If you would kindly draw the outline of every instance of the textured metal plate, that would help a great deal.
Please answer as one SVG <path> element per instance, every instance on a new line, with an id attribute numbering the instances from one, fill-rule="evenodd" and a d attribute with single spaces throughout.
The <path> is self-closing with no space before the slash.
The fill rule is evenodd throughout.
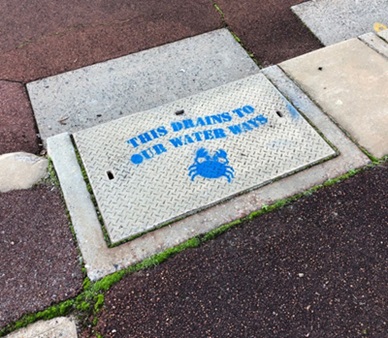
<path id="1" fill-rule="evenodd" d="M 274 179 L 301 169 L 333 155 L 333 150 L 295 109 L 261 73 L 179 101 L 75 133 L 74 138 L 84 164 L 109 236 L 113 243 L 136 236 L 177 218 L 269 182 Z"/>

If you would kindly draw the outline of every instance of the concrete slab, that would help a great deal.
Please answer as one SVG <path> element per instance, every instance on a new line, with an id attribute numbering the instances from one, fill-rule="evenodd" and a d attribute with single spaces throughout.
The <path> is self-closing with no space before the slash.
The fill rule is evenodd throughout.
<path id="1" fill-rule="evenodd" d="M 0 192 L 6 192 L 12 190 L 23 189 L 27 189 L 38 183 L 42 179 L 48 175 L 47 170 L 48 160 L 44 158 L 31 154 L 22 152 L 12 153 L 0 155 Z"/>
<path id="2" fill-rule="evenodd" d="M 145 112 L 139 113 L 73 134 L 77 148 L 87 173 L 111 242 L 116 243 L 139 235 L 194 212 L 300 170 L 335 155 L 334 151 L 296 110 L 261 73 Z"/>
<path id="3" fill-rule="evenodd" d="M 37 154 L 40 150 L 35 122 L 29 100 L 24 87 L 22 84 L 5 81 L 0 81 L 0 154 L 22 151 Z"/>
<path id="4" fill-rule="evenodd" d="M 309 96 L 321 106 L 324 111 L 328 114 L 362 146 L 374 156 L 380 158 L 388 153 L 388 99 L 386 88 L 388 81 L 388 60 L 356 39 L 352 39 L 299 57 L 280 64 L 281 68 L 295 80 Z"/>
<path id="5" fill-rule="evenodd" d="M 222 29 L 184 40 L 95 65 L 28 84 L 27 87 L 37 121 L 41 136 L 44 140 L 48 137 L 65 132 L 73 132 L 121 117 L 134 112 L 146 110 L 177 99 L 187 96 L 257 73 L 259 69 L 226 29 Z"/>
<path id="6" fill-rule="evenodd" d="M 388 5 L 388 0 L 343 0 L 339 1 L 325 0 L 315 0 L 302 3 L 292 7 L 293 12 L 297 15 L 318 38 L 324 45 L 331 45 L 341 41 L 356 37 L 360 35 L 374 31 L 374 27 L 376 23 L 388 23 L 387 11 Z"/>
<path id="7" fill-rule="evenodd" d="M 7 338 L 77 338 L 77 330 L 76 325 L 74 320 L 64 317 L 59 317 L 46 321 L 41 321 L 37 322 L 10 334 L 5 337 Z"/>
<path id="8" fill-rule="evenodd" d="M 312 124 L 317 126 L 330 142 L 335 145 L 340 155 L 333 159 L 239 196 L 175 222 L 173 227 L 167 226 L 151 232 L 124 244 L 109 249 L 104 239 L 104 235 L 81 172 L 70 136 L 66 134 L 57 135 L 48 139 L 48 152 L 52 159 L 58 175 L 80 248 L 82 253 L 89 278 L 96 280 L 106 275 L 133 264 L 183 242 L 190 238 L 207 232 L 224 224 L 247 215 L 264 205 L 268 205 L 279 199 L 286 198 L 323 182 L 330 178 L 336 177 L 352 169 L 366 165 L 370 160 L 343 133 L 326 115 L 322 113 L 294 83 L 288 79 L 278 67 L 271 67 L 266 69 L 264 73 L 275 85 L 280 91 Z"/>
<path id="9" fill-rule="evenodd" d="M 79 261 L 77 248 L 68 224 L 68 220 L 59 188 L 49 185 L 40 185 L 28 190 L 18 190 L 0 194 L 0 300 L 0 329 L 26 314 L 43 310 L 49 306 L 76 296 L 82 289 L 83 275 Z"/>
<path id="10" fill-rule="evenodd" d="M 359 39 L 360 40 L 379 53 L 387 58 L 388 58 L 388 43 L 384 40 L 374 33 L 368 33 L 358 37 Z"/>
<path id="11" fill-rule="evenodd" d="M 240 39 L 242 43 L 248 50 L 252 52 L 261 65 L 268 66 L 314 50 L 320 48 L 321 44 L 309 30 L 300 21 L 290 10 L 290 6 L 300 3 L 303 0 L 217 0 L 216 2 L 223 14 L 225 22 Z"/>
<path id="12" fill-rule="evenodd" d="M 381 31 L 377 34 L 386 41 L 388 42 L 388 29 Z"/>
<path id="13" fill-rule="evenodd" d="M 7 13 L 0 22 L 1 35 L 0 40 L 0 79 L 26 82 L 53 75 L 128 54 L 210 31 L 221 27 L 221 18 L 209 1 L 205 0 L 192 1 L 186 0 L 149 0 L 143 3 L 133 0 L 119 0 L 112 2 L 98 1 L 93 3 L 83 0 L 69 0 L 65 5 L 52 0 L 39 0 L 32 2 L 25 0 L 20 1 L 19 6 L 13 6 L 5 0 L 0 0 L 0 13 Z"/>

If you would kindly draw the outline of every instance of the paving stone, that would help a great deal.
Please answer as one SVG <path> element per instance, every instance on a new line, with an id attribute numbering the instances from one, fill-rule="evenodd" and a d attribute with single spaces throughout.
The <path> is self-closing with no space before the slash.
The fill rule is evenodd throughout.
<path id="1" fill-rule="evenodd" d="M 386 85 L 388 81 L 388 60 L 355 38 L 347 41 L 307 54 L 280 64 L 283 70 L 297 82 L 308 95 L 320 105 L 324 111 L 328 114 L 363 147 L 376 157 L 381 157 L 388 154 L 388 98 L 386 91 Z"/>
<path id="2" fill-rule="evenodd" d="M 24 189 L 30 188 L 37 183 L 47 175 L 47 170 L 48 160 L 44 158 L 31 154 L 22 152 L 12 153 L 0 155 L 0 192 L 6 192 L 11 190 Z"/>
<path id="3" fill-rule="evenodd" d="M 303 0 L 225 0 L 217 0 L 216 2 L 223 13 L 225 21 L 232 31 L 240 38 L 242 43 L 249 51 L 253 52 L 255 57 L 261 65 L 268 66 L 311 51 L 320 48 L 321 44 L 309 30 L 300 21 L 291 11 L 290 6 L 298 4 Z"/>
<path id="4" fill-rule="evenodd" d="M 388 177 L 388 166 L 386 164 L 362 173 L 351 179 L 308 196 L 279 210 L 254 219 L 197 248 L 184 251 L 157 267 L 127 276 L 106 293 L 104 306 L 95 329 L 106 338 L 115 337 L 295 337 L 385 337 L 387 332 L 386 307 L 388 300 L 388 273 L 386 262 L 388 235 L 387 183 Z M 85 332 L 83 337 L 91 337 L 90 332 Z"/>
<path id="5" fill-rule="evenodd" d="M 92 3 L 85 0 L 72 0 L 62 4 L 52 0 L 21 1 L 18 6 L 11 5 L 7 0 L 0 0 L 0 13 L 7 13 L 0 24 L 1 35 L 0 40 L 0 79 L 4 79 L 27 82 L 128 54 L 210 31 L 221 27 L 220 16 L 208 0 L 189 1 L 153 0 L 142 2 L 131 0 L 121 0 L 110 2 L 99 0 Z"/>
<path id="6" fill-rule="evenodd" d="M 27 86 L 40 132 L 43 139 L 66 131 L 73 132 L 135 112 L 144 110 L 236 80 L 257 73 L 259 69 L 226 29 L 222 29 L 124 57 L 49 78 L 30 83 Z"/>
<path id="7" fill-rule="evenodd" d="M 24 87 L 22 84 L 5 81 L 0 81 L 0 154 L 12 152 L 23 151 L 38 154 L 40 149 L 38 141 L 36 128 L 32 110 Z"/>
<path id="8" fill-rule="evenodd" d="M 291 8 L 319 39 L 325 45 L 331 45 L 341 41 L 356 37 L 369 32 L 373 32 L 375 23 L 388 24 L 387 10 L 388 6 L 388 0 L 344 0 L 340 1 L 324 0 L 315 0 L 302 3 Z"/>
<path id="9" fill-rule="evenodd" d="M 335 152 L 285 98 L 278 91 L 263 74 L 259 74 L 144 112 L 135 114 L 89 129 L 76 132 L 73 136 L 85 168 L 111 241 L 115 243 L 141 234 L 189 214 L 282 177 L 335 155 Z"/>
<path id="10" fill-rule="evenodd" d="M 67 202 L 68 209 L 89 278 L 94 281 L 114 272 L 139 262 L 162 251 L 180 244 L 193 237 L 202 235 L 222 225 L 244 217 L 266 205 L 271 204 L 275 201 L 289 197 L 306 190 L 327 180 L 344 174 L 351 170 L 367 165 L 370 161 L 318 107 L 277 67 L 267 67 L 263 72 L 304 116 L 325 135 L 326 139 L 338 149 L 339 155 L 331 160 L 316 165 L 287 177 L 263 186 L 174 222 L 174 226 L 166 226 L 115 247 L 108 247 L 95 209 L 84 181 L 72 140 L 68 134 L 61 134 L 48 139 L 48 152 L 53 162 L 60 181 L 63 194 Z"/>
<path id="11" fill-rule="evenodd" d="M 386 41 L 388 42 L 388 29 L 381 31 L 377 34 Z"/>
<path id="12" fill-rule="evenodd" d="M 40 321 L 30 325 L 25 328 L 19 330 L 6 336 L 8 338 L 77 338 L 77 331 L 76 326 L 74 320 L 64 317 L 60 317 L 47 321 Z"/>
<path id="13" fill-rule="evenodd" d="M 359 39 L 365 43 L 370 47 L 379 53 L 387 58 L 388 58 L 388 43 L 384 40 L 374 33 L 368 33 L 358 37 Z"/>
<path id="14" fill-rule="evenodd" d="M 0 328 L 18 319 L 23 315 L 40 311 L 51 305 L 76 296 L 82 288 L 83 276 L 79 262 L 77 248 L 70 230 L 66 213 L 59 188 L 48 185 L 40 185 L 27 190 L 19 190 L 0 194 L 0 300 Z"/>

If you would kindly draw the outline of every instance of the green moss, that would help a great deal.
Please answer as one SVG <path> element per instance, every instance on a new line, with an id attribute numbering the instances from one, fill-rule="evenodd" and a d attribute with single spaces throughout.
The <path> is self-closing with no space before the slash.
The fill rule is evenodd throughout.
<path id="1" fill-rule="evenodd" d="M 92 325 L 93 327 L 97 325 L 98 323 L 98 317 L 94 317 L 92 321 Z"/>
<path id="2" fill-rule="evenodd" d="M 88 277 L 86 277 L 83 282 L 83 289 L 86 290 L 90 289 L 92 284 L 92 283 Z"/>
<path id="3" fill-rule="evenodd" d="M 72 309 L 74 305 L 74 300 L 67 300 L 58 304 L 50 307 L 44 310 L 33 314 L 29 314 L 24 316 L 19 320 L 12 324 L 11 324 L 0 330 L 0 338 L 7 334 L 18 329 L 22 328 L 39 320 L 49 320 L 56 317 L 68 315 Z"/>
<path id="4" fill-rule="evenodd" d="M 222 10 L 219 5 L 215 2 L 213 0 L 213 5 L 217 12 L 220 14 L 222 22 L 225 24 L 225 16 Z"/>
<path id="5" fill-rule="evenodd" d="M 104 294 L 99 294 L 95 297 L 94 312 L 96 313 L 100 311 L 104 304 Z"/>
<path id="6" fill-rule="evenodd" d="M 87 310 L 88 312 L 91 307 L 90 303 L 89 303 L 85 301 L 82 302 L 76 305 L 76 309 L 80 311 L 86 312 Z"/>
<path id="7" fill-rule="evenodd" d="M 48 158 L 48 165 L 47 169 L 48 173 L 48 177 L 50 182 L 51 183 L 57 187 L 61 186 L 57 175 L 55 169 L 52 159 L 49 156 Z"/>
<path id="8" fill-rule="evenodd" d="M 202 236 L 202 242 L 206 242 L 210 240 L 214 239 L 227 231 L 231 228 L 242 223 L 242 220 L 236 220 L 234 221 L 223 225 L 209 232 Z"/>
<path id="9" fill-rule="evenodd" d="M 73 144 L 76 157 L 78 163 L 80 167 L 82 176 L 85 182 L 87 190 L 89 194 L 97 215 L 98 220 L 101 226 L 102 231 L 103 233 L 104 239 L 108 246 L 109 247 L 111 246 L 111 242 L 107 231 L 105 226 L 104 221 L 98 207 L 97 201 L 96 199 L 91 185 L 85 168 L 79 152 L 73 140 Z"/>

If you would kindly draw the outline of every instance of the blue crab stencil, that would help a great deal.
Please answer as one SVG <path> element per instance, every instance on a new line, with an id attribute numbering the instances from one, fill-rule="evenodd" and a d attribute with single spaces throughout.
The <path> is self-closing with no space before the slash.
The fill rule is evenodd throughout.
<path id="1" fill-rule="evenodd" d="M 200 176 L 211 179 L 217 179 L 223 177 L 225 177 L 230 184 L 234 176 L 234 169 L 228 165 L 229 161 L 227 158 L 227 152 L 222 149 L 216 151 L 213 156 L 205 148 L 201 148 L 197 150 L 195 158 L 193 164 L 188 168 L 191 181 L 194 181 L 195 177 Z"/>

